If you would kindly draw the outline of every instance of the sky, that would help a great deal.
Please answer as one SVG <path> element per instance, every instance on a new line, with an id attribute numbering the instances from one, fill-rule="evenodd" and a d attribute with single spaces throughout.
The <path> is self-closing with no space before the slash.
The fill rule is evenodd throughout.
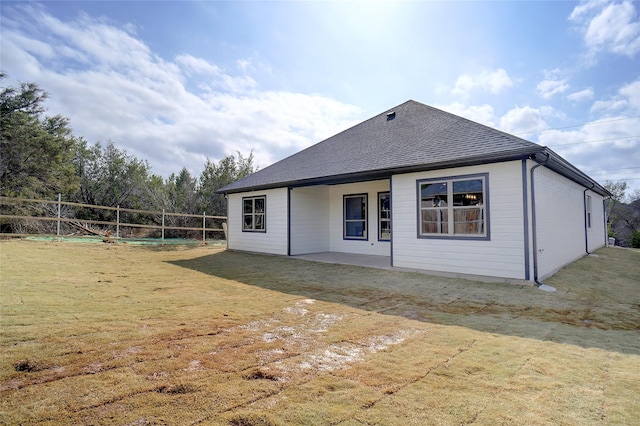
<path id="1" fill-rule="evenodd" d="M 208 159 L 215 162 L 229 155 L 254 153 L 254 163 L 260 169 L 410 99 L 456 114 L 549 147 L 599 182 L 626 180 L 629 193 L 640 189 L 640 2 L 624 1 L 365 1 L 227 1 L 5 1 L 0 2 L 0 69 L 9 76 L 1 84 L 14 87 L 21 82 L 34 82 L 49 93 L 47 114 L 68 116 L 74 133 L 91 143 L 111 143 L 150 164 L 153 173 L 166 177 L 185 167 L 197 177 Z"/>

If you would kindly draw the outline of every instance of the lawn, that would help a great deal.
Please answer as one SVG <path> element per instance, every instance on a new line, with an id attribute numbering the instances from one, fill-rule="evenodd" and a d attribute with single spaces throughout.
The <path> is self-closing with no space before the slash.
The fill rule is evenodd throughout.
<path id="1" fill-rule="evenodd" d="M 0 424 L 228 425 L 405 425 L 516 424 L 541 425 L 639 424 L 640 409 L 640 251 L 606 248 L 561 270 L 544 283 L 558 288 L 556 293 L 547 293 L 530 286 L 484 283 L 412 273 L 309 262 L 303 260 L 224 251 L 221 247 L 164 247 L 19 241 L 0 242 Z"/>

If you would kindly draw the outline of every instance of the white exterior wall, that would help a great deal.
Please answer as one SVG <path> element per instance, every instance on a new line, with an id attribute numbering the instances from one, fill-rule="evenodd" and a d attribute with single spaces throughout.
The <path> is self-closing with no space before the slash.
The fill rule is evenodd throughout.
<path id="1" fill-rule="evenodd" d="M 287 203 L 287 187 L 269 190 L 234 194 L 228 194 L 228 248 L 234 250 L 287 255 L 287 216 L 288 212 Z M 249 196 L 260 196 L 266 194 L 266 232 L 242 232 L 242 198 Z"/>
<path id="2" fill-rule="evenodd" d="M 291 255 L 295 255 L 330 251 L 330 235 L 329 231 L 330 217 L 330 191 L 329 187 L 325 185 L 296 188 L 292 189 L 291 194 Z"/>
<path id="3" fill-rule="evenodd" d="M 503 163 L 397 175 L 392 178 L 392 198 L 393 266 L 414 269 L 515 279 L 525 279 L 524 216 L 522 186 L 522 161 L 512 161 Z M 447 238 L 418 238 L 418 210 L 417 179 L 445 178 L 480 173 L 488 173 L 488 197 L 490 240 L 478 240 Z"/>
<path id="4" fill-rule="evenodd" d="M 527 160 L 526 176 L 528 208 L 525 214 L 523 203 L 523 181 L 521 160 L 501 163 L 395 175 L 392 179 L 330 186 L 325 185 L 295 188 L 290 192 L 291 212 L 291 255 L 328 251 L 360 254 L 392 256 L 393 266 L 412 269 L 513 279 L 527 279 L 526 265 L 529 264 L 529 279 L 533 280 L 533 217 L 532 213 L 530 171 L 536 163 Z M 542 280 L 585 254 L 584 187 L 544 167 L 538 167 L 535 171 L 537 252 L 538 278 Z M 489 228 L 489 240 L 445 238 L 418 238 L 418 205 L 417 180 L 435 179 L 487 173 Z M 228 230 L 228 249 L 286 255 L 288 250 L 288 188 L 280 188 L 269 190 L 229 195 Z M 343 238 L 343 195 L 368 194 L 367 240 L 347 240 Z M 242 232 L 242 197 L 266 195 L 266 233 L 254 232 Z M 591 191 L 586 191 L 592 198 L 591 227 L 587 229 L 588 251 L 594 251 L 605 244 L 606 229 L 604 223 L 603 197 Z M 392 243 L 388 241 L 378 241 L 378 193 L 389 191 L 391 186 Z M 525 248 L 525 217 L 528 222 L 528 247 Z"/>
<path id="5" fill-rule="evenodd" d="M 604 207 L 604 197 L 591 191 L 587 191 L 586 194 L 592 196 L 592 207 L 591 228 L 588 228 L 588 249 L 590 253 L 602 247 L 606 244 L 607 234 Z"/>
<path id="6" fill-rule="evenodd" d="M 539 167 L 534 171 L 538 269 L 538 278 L 543 279 L 551 275 L 564 266 L 587 254 L 585 242 L 585 207 L 584 200 L 585 188 L 574 182 L 545 167 Z M 603 197 L 588 190 L 586 194 L 592 196 L 592 225 L 587 232 L 589 243 L 589 251 L 594 250 L 604 245 L 604 232 L 602 204 Z"/>
<path id="7" fill-rule="evenodd" d="M 389 180 L 387 180 L 329 186 L 330 210 L 330 244 L 329 251 L 334 252 L 389 256 L 390 254 L 390 241 L 378 241 L 378 193 L 389 191 Z M 344 217 L 343 208 L 343 195 L 362 194 L 364 193 L 368 194 L 367 231 L 367 240 L 345 240 L 343 237 L 343 223 Z M 394 213 L 392 209 L 392 218 Z"/>

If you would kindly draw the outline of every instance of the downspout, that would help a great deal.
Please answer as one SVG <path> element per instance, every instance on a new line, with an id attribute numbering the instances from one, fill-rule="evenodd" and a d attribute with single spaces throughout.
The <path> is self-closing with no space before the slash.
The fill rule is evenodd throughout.
<path id="1" fill-rule="evenodd" d="M 533 166 L 530 171 L 531 189 L 532 227 L 532 239 L 533 257 L 534 279 L 535 285 L 544 291 L 555 292 L 555 288 L 546 285 L 539 280 L 538 273 L 538 262 L 537 239 L 536 220 L 535 191 L 535 185 L 534 172 L 537 168 L 546 164 L 550 158 L 550 154 L 546 153 L 542 153 L 546 155 L 546 159 L 543 161 Z M 535 159 L 535 154 L 532 159 Z"/>
<path id="2" fill-rule="evenodd" d="M 612 198 L 610 197 L 605 197 L 607 198 L 603 198 L 603 212 L 604 224 L 603 222 L 604 228 L 604 243 L 606 247 L 609 247 L 609 237 L 608 233 L 609 229 L 608 224 L 608 216 L 606 210 L 606 200 Z"/>
<path id="3" fill-rule="evenodd" d="M 287 256 L 291 256 L 291 210 L 292 212 L 291 205 L 291 196 L 292 188 L 288 186 L 287 191 Z"/>
<path id="4" fill-rule="evenodd" d="M 530 281 L 530 260 L 529 227 L 528 190 L 527 173 L 526 175 L 527 167 L 527 158 L 522 159 L 522 178 L 523 212 L 523 231 L 524 253 L 524 258 L 525 280 Z"/>
<path id="5" fill-rule="evenodd" d="M 596 186 L 593 182 L 591 188 L 586 188 L 583 192 L 584 217 L 585 237 L 585 251 L 587 255 L 591 255 L 588 248 L 588 226 L 587 209 L 586 196 L 586 192 L 593 189 Z"/>
<path id="6" fill-rule="evenodd" d="M 229 223 L 229 203 L 228 196 L 225 192 L 225 194 L 223 194 L 226 201 L 226 230 L 225 234 L 226 244 L 226 248 L 228 251 L 229 247 L 229 236 L 230 232 Z M 224 224 L 223 227 L 224 229 Z"/>

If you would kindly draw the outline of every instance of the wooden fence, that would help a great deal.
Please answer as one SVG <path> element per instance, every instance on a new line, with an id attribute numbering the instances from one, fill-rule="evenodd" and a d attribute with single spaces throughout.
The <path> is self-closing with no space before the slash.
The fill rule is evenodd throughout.
<path id="1" fill-rule="evenodd" d="M 0 210 L 0 223 L 10 220 L 56 222 L 56 236 L 61 237 L 61 224 L 66 223 L 87 233 L 119 239 L 121 235 L 121 228 L 142 228 L 152 230 L 161 230 L 161 239 L 165 240 L 165 231 L 169 230 L 180 231 L 202 231 L 202 241 L 206 241 L 207 232 L 223 233 L 226 240 L 226 216 L 212 216 L 205 213 L 201 215 L 177 213 L 171 213 L 164 211 L 153 211 L 104 206 L 61 201 L 60 193 L 57 201 L 8 197 L 0 196 L 0 206 L 13 205 L 24 205 L 35 204 L 41 206 L 53 205 L 55 207 L 53 215 L 44 214 L 39 216 L 5 214 L 5 209 Z M 67 206 L 112 211 L 116 214 L 115 221 L 96 220 L 66 217 L 62 216 L 62 206 Z M 161 224 L 149 224 L 121 222 L 121 213 L 132 213 L 160 219 Z M 166 219 L 171 217 L 196 218 L 202 220 L 202 226 L 174 226 L 165 224 Z M 0 236 L 54 235 L 55 234 L 29 233 L 0 233 Z M 88 225 L 97 225 L 115 228 L 115 236 L 110 230 L 93 229 Z M 210 227 L 216 222 L 220 227 Z"/>

